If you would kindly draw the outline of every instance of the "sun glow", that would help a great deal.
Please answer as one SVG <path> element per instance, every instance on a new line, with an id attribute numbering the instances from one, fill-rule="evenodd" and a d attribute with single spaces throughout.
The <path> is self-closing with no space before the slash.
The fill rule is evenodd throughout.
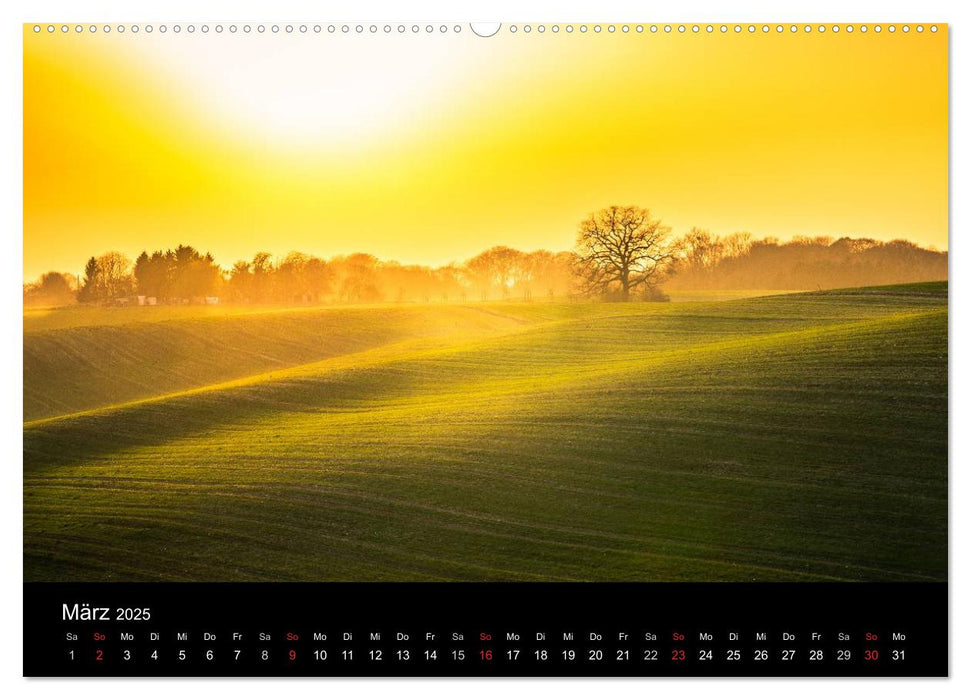
<path id="1" fill-rule="evenodd" d="M 338 32 L 335 36 L 185 35 L 176 39 L 178 50 L 172 51 L 173 38 L 159 35 L 133 43 L 145 72 L 165 78 L 172 91 L 189 97 L 215 125 L 235 131 L 238 138 L 263 139 L 272 147 L 323 148 L 327 150 L 359 147 L 367 140 L 387 139 L 417 126 L 427 117 L 449 109 L 450 98 L 461 88 L 462 81 L 476 78 L 488 65 L 487 47 L 462 36 L 348 36 Z"/>
<path id="2" fill-rule="evenodd" d="M 756 236 L 839 235 L 899 238 L 947 248 L 947 32 L 877 36 L 853 34 L 799 35 L 509 34 L 480 39 L 471 32 L 391 33 L 196 34 L 36 33 L 24 28 L 24 276 L 29 280 L 50 269 L 77 273 L 88 256 L 115 249 L 128 255 L 185 242 L 210 251 L 224 267 L 263 249 L 281 257 L 293 249 L 325 257 L 364 250 L 385 259 L 434 264 L 464 259 L 494 245 L 562 250 L 573 246 L 577 224 L 591 212 L 612 203 L 645 205 L 678 234 L 695 225 L 723 234 L 746 229 Z"/>

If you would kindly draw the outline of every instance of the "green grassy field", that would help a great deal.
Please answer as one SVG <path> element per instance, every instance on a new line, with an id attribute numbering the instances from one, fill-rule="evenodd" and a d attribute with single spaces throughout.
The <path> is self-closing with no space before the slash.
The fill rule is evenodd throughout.
<path id="1" fill-rule="evenodd" d="M 111 318 L 94 310 L 66 310 L 24 317 L 24 563 L 26 580 L 731 580 L 945 580 L 947 560 L 947 286 L 934 284 L 663 304 L 527 303 L 359 307 L 238 313 L 183 310 L 138 317 L 139 308 Z"/>

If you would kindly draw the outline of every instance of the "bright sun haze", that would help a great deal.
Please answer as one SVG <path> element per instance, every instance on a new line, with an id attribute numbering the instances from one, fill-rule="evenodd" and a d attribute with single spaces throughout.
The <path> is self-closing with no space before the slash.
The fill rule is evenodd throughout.
<path id="1" fill-rule="evenodd" d="M 695 225 L 723 234 L 745 229 L 758 236 L 835 235 L 908 240 L 947 249 L 947 34 L 822 34 L 508 34 L 482 40 L 468 31 L 414 35 L 268 34 L 37 34 L 24 27 L 24 278 L 31 279 L 50 269 L 78 274 L 87 258 L 113 248 L 131 256 L 183 242 L 211 252 L 224 268 L 263 249 L 281 257 L 293 249 L 325 257 L 359 250 L 408 263 L 442 264 L 469 257 L 493 245 L 560 250 L 572 247 L 579 220 L 611 202 L 649 207 L 679 234 Z"/>

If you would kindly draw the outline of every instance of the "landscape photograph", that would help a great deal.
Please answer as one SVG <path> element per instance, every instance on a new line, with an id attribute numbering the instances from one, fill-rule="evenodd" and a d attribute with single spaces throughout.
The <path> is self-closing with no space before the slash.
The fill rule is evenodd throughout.
<path id="1" fill-rule="evenodd" d="M 737 32 L 665 32 L 643 25 L 509 27 L 483 38 L 464 26 L 225 25 L 119 31 L 111 26 L 24 26 L 23 445 L 23 560 L 25 581 L 891 582 L 948 580 L 948 32 L 888 35 L 808 34 L 774 26 Z"/>

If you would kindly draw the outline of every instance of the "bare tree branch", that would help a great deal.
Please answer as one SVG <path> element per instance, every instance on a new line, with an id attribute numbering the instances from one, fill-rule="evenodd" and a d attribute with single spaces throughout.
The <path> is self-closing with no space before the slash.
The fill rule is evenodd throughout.
<path id="1" fill-rule="evenodd" d="M 588 294 L 616 295 L 623 300 L 628 300 L 634 292 L 654 290 L 663 272 L 676 260 L 676 248 L 667 241 L 671 229 L 650 216 L 650 211 L 641 207 L 613 205 L 592 214 L 580 224 L 574 256 L 574 266 L 583 288 Z"/>

